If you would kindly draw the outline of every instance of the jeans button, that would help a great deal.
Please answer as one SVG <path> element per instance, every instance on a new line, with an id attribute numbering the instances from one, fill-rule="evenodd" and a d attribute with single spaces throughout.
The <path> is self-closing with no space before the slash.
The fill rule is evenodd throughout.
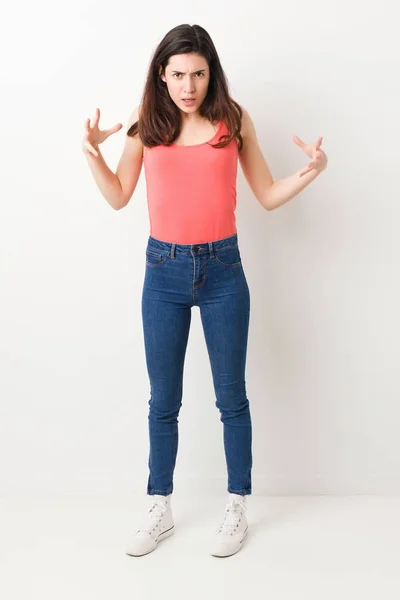
<path id="1" fill-rule="evenodd" d="M 199 250 L 199 246 L 194 246 L 193 249 L 194 252 L 197 252 Z"/>

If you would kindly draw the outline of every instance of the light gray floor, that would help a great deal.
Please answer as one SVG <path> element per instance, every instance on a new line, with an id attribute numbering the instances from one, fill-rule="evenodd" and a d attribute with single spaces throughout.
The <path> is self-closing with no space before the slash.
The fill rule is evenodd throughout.
<path id="1" fill-rule="evenodd" d="M 125 547 L 134 528 L 147 512 L 148 498 L 144 493 L 133 498 L 97 496 L 9 497 L 0 499 L 0 595 L 3 600 L 109 600 L 136 599 L 140 600 L 175 599 L 182 600 L 243 598 L 299 600 L 367 599 L 400 600 L 400 498 L 371 496 L 261 497 L 254 494 L 248 499 L 249 534 L 240 553 L 227 558 L 216 558 L 209 555 L 209 540 L 223 517 L 227 495 L 213 496 L 175 494 L 171 500 L 177 533 L 163 541 L 153 553 L 137 558 L 125 555 Z"/>

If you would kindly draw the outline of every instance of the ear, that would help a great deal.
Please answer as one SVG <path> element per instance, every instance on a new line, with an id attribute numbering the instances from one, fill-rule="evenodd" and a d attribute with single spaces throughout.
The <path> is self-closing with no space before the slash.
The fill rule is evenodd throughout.
<path id="1" fill-rule="evenodd" d="M 160 75 L 162 80 L 165 82 L 166 82 L 166 79 L 164 74 L 162 74 L 162 67 L 160 64 L 159 69 L 159 75 Z"/>

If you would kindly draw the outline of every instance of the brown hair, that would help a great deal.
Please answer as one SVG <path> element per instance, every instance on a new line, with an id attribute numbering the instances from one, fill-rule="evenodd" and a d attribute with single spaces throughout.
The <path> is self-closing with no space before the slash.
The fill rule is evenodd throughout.
<path id="1" fill-rule="evenodd" d="M 146 82 L 142 96 L 139 120 L 132 124 L 126 134 L 132 137 L 138 132 L 143 144 L 148 147 L 172 144 L 181 132 L 181 121 L 180 110 L 171 99 L 165 83 L 161 79 L 159 71 L 160 65 L 164 74 L 170 57 L 177 54 L 194 53 L 201 55 L 206 59 L 210 70 L 210 78 L 207 94 L 199 110 L 199 114 L 213 122 L 224 120 L 230 135 L 221 136 L 222 141 L 213 146 L 219 148 L 226 146 L 236 137 L 238 144 L 238 150 L 242 150 L 243 142 L 240 132 L 242 115 L 242 110 L 239 104 L 230 97 L 227 79 L 221 65 L 215 46 L 208 32 L 199 25 L 182 24 L 170 30 L 161 41 L 154 52 L 149 67 Z"/>

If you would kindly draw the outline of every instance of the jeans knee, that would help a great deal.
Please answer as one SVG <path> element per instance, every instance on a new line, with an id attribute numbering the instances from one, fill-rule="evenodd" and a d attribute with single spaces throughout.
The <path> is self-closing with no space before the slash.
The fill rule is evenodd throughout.
<path id="1" fill-rule="evenodd" d="M 177 423 L 181 405 L 179 405 L 172 409 L 164 408 L 160 407 L 152 402 L 149 402 L 149 411 L 148 416 L 149 420 L 160 423 Z"/>
<path id="2" fill-rule="evenodd" d="M 233 399 L 228 403 L 225 398 L 224 400 L 218 399 L 215 404 L 221 414 L 222 420 L 232 418 L 236 418 L 241 416 L 250 414 L 250 405 L 249 400 L 245 397 L 241 397 L 239 398 Z"/>

